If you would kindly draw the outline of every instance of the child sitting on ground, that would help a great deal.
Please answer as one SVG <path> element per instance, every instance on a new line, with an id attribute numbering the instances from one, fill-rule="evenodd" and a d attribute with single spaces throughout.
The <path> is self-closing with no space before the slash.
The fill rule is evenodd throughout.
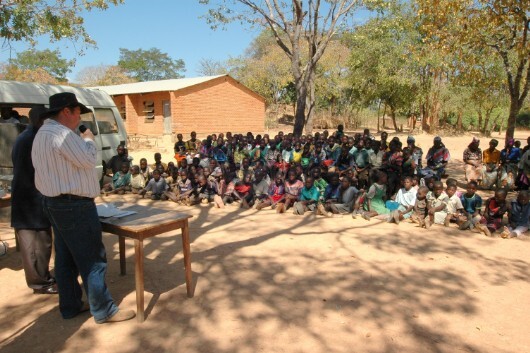
<path id="1" fill-rule="evenodd" d="M 172 179 L 176 181 L 170 185 L 170 189 L 164 193 L 168 198 L 175 202 L 179 203 L 181 202 L 186 205 L 189 205 L 189 201 L 188 197 L 193 190 L 192 181 L 187 177 L 187 173 L 185 171 L 181 171 L 178 176 L 173 176 Z"/>
<path id="2" fill-rule="evenodd" d="M 195 205 L 199 203 L 207 204 L 213 201 L 216 194 L 216 191 L 212 184 L 211 184 L 203 174 L 198 177 L 198 185 L 194 189 L 191 194 L 190 199 L 190 205 Z"/>
<path id="3" fill-rule="evenodd" d="M 366 195 L 364 207 L 365 211 L 362 215 L 363 218 L 369 221 L 372 217 L 380 215 L 388 215 L 391 211 L 385 207 L 387 187 L 386 188 L 387 180 L 387 174 L 383 172 L 379 171 L 375 175 L 376 180 L 370 187 Z"/>
<path id="4" fill-rule="evenodd" d="M 131 173 L 129 172 L 130 166 L 129 168 L 129 163 L 125 162 L 121 164 L 120 170 L 115 173 L 112 178 L 112 182 L 104 185 L 102 192 L 106 194 L 110 192 L 111 193 L 116 193 L 122 195 L 127 191 L 131 190 L 130 184 L 131 180 Z"/>
<path id="5" fill-rule="evenodd" d="M 425 227 L 425 220 L 427 213 L 427 194 L 430 192 L 426 186 L 420 186 L 417 191 L 415 205 L 414 203 L 413 213 L 411 216 L 411 221 L 418 223 L 421 227 Z"/>
<path id="6" fill-rule="evenodd" d="M 253 197 L 252 190 L 252 183 L 251 181 L 252 175 L 249 173 L 244 174 L 242 179 L 238 180 L 235 184 L 233 194 L 236 200 L 239 200 L 241 203 L 239 207 L 249 209 Z"/>
<path id="7" fill-rule="evenodd" d="M 520 238 L 524 237 L 524 233 L 528 230 L 529 226 L 530 208 L 528 191 L 524 190 L 519 192 L 516 200 L 514 200 L 508 205 L 509 225 L 505 227 L 501 235 L 504 238 L 510 238 L 515 237 Z"/>
<path id="8" fill-rule="evenodd" d="M 294 169 L 290 169 L 287 175 L 287 179 L 285 182 L 285 194 L 286 192 L 285 200 L 284 211 L 286 211 L 298 200 L 301 190 L 304 186 L 303 182 L 297 178 L 296 172 Z"/>
<path id="9" fill-rule="evenodd" d="M 314 167 L 311 174 L 314 180 L 314 185 L 318 190 L 320 195 L 319 200 L 322 201 L 324 200 L 324 196 L 325 190 L 328 184 L 324 178 L 322 178 L 321 174 L 321 170 L 319 166 L 318 167 Z"/>
<path id="10" fill-rule="evenodd" d="M 281 173 L 278 173 L 275 178 L 274 182 L 270 186 L 268 192 L 268 197 L 260 202 L 256 207 L 259 210 L 270 205 L 272 209 L 276 208 L 276 213 L 283 213 L 284 209 L 285 191 L 285 187 L 283 179 Z"/>
<path id="11" fill-rule="evenodd" d="M 316 211 L 319 203 L 319 193 L 318 189 L 314 185 L 314 181 L 313 177 L 309 176 L 306 179 L 304 187 L 301 190 L 299 200 L 294 204 L 293 209 L 294 209 L 293 213 L 296 215 L 303 215 L 307 211 Z"/>
<path id="12" fill-rule="evenodd" d="M 150 191 L 152 200 L 168 200 L 167 195 L 166 197 L 163 192 L 168 190 L 168 186 L 164 178 L 162 178 L 159 170 L 155 169 L 152 173 L 152 179 L 148 183 L 145 188 L 138 193 L 143 197 L 144 197 L 146 193 Z"/>
<path id="13" fill-rule="evenodd" d="M 466 192 L 461 197 L 461 201 L 463 208 L 462 212 L 466 219 L 464 221 L 459 227 L 460 230 L 470 229 L 474 229 L 476 224 L 479 223 L 482 217 L 481 215 L 482 199 L 476 192 L 478 184 L 474 181 L 470 181 L 467 185 Z"/>
<path id="14" fill-rule="evenodd" d="M 401 220 L 410 218 L 412 214 L 413 209 L 416 202 L 416 190 L 412 186 L 412 179 L 409 175 L 403 179 L 403 187 L 399 189 L 396 195 L 395 200 L 399 205 L 397 209 L 391 213 L 391 217 L 387 222 L 394 222 L 397 224 L 399 224 Z"/>
<path id="15" fill-rule="evenodd" d="M 452 178 L 447 178 L 446 181 L 446 188 L 448 188 L 450 186 L 454 186 L 456 191 L 455 192 L 456 195 L 459 199 L 462 195 L 462 192 L 457 190 L 458 184 L 458 183 L 456 179 Z"/>
<path id="16" fill-rule="evenodd" d="M 507 191 L 504 189 L 499 189 L 495 191 L 495 195 L 487 200 L 485 203 L 485 208 L 484 213 L 480 221 L 475 227 L 482 232 L 487 236 L 491 236 L 491 233 L 496 231 L 502 228 L 502 220 L 504 215 L 507 211 L 507 205 L 506 201 Z"/>
<path id="17" fill-rule="evenodd" d="M 427 196 L 428 209 L 427 213 L 427 217 L 425 219 L 425 227 L 428 228 L 434 223 L 444 225 L 448 213 L 447 210 L 447 203 L 449 202 L 449 198 L 443 189 L 443 183 L 440 181 L 435 181 L 433 185 L 433 191 L 429 192 Z"/>
<path id="18" fill-rule="evenodd" d="M 461 199 L 456 193 L 457 190 L 456 185 L 449 185 L 446 189 L 446 193 L 449 199 L 447 205 L 447 215 L 444 224 L 447 228 L 452 220 L 460 226 L 466 219 L 463 215 L 462 210 L 463 212 L 463 206 L 461 202 Z"/>
<path id="19" fill-rule="evenodd" d="M 140 162 L 140 173 L 143 175 L 144 179 L 146 182 L 150 180 L 152 176 L 152 169 L 148 166 L 147 161 L 145 158 L 141 158 L 139 164 Z"/>
<path id="20" fill-rule="evenodd" d="M 136 165 L 131 167 L 131 190 L 133 194 L 138 194 L 140 190 L 142 190 L 145 186 L 145 181 L 144 177 L 140 172 L 140 167 Z"/>
<path id="21" fill-rule="evenodd" d="M 343 177 L 339 188 L 339 192 L 336 200 L 329 202 L 326 199 L 325 211 L 330 212 L 334 214 L 346 214 L 352 212 L 352 210 L 355 198 L 359 192 L 357 188 L 353 187 L 351 184 L 351 179 L 347 177 Z M 324 215 L 329 216 L 329 213 Z"/>
<path id="22" fill-rule="evenodd" d="M 268 199 L 268 191 L 270 185 L 266 177 L 268 175 L 264 169 L 257 169 L 255 175 L 255 179 L 252 185 L 253 191 L 253 198 L 249 204 L 250 207 L 252 207 L 254 203 L 260 204 L 263 200 Z"/>

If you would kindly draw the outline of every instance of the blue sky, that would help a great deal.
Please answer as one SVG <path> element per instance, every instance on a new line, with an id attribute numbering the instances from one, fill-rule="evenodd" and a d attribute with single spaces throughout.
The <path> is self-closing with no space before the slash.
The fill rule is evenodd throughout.
<path id="1" fill-rule="evenodd" d="M 76 58 L 76 65 L 68 76 L 71 81 L 75 81 L 77 73 L 86 66 L 107 65 L 115 65 L 119 58 L 119 48 L 125 48 L 130 50 L 158 48 L 174 59 L 183 59 L 186 65 L 185 77 L 198 77 L 199 61 L 204 58 L 221 61 L 241 55 L 258 33 L 258 29 L 251 29 L 247 26 L 235 22 L 223 29 L 212 30 L 204 18 L 199 18 L 206 14 L 208 7 L 199 4 L 198 0 L 154 0 L 148 1 L 128 0 L 125 4 L 102 11 L 95 11 L 85 14 L 85 27 L 90 36 L 97 42 L 97 48 L 88 47 L 83 56 L 78 56 L 73 43 L 66 41 L 59 43 L 51 43 L 45 38 L 39 39 L 38 49 L 59 48 L 63 57 L 69 59 Z M 15 56 L 16 52 L 29 48 L 24 43 L 13 43 L 11 52 L 5 48 L 0 49 L 0 62 L 8 61 L 9 55 Z M 367 16 L 361 12 L 360 17 Z"/>

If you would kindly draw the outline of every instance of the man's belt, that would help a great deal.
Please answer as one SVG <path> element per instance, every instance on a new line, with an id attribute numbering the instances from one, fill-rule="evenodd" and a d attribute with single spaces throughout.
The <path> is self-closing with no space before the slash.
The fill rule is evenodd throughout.
<path id="1" fill-rule="evenodd" d="M 94 198 L 87 197 L 70 194 L 61 194 L 59 195 L 54 197 L 50 197 L 53 199 L 68 200 L 94 200 Z"/>

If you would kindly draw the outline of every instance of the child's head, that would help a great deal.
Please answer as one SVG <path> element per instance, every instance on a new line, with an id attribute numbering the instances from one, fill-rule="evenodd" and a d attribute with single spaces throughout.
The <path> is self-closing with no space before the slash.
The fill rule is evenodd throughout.
<path id="1" fill-rule="evenodd" d="M 295 169 L 297 176 L 301 176 L 303 173 L 303 166 L 302 168 L 301 164 L 296 164 Z"/>
<path id="2" fill-rule="evenodd" d="M 306 179 L 304 184 L 307 189 L 309 189 L 313 187 L 314 183 L 314 179 L 310 176 L 309 175 Z"/>
<path id="3" fill-rule="evenodd" d="M 329 176 L 329 184 L 333 186 L 334 187 L 338 186 L 340 182 L 339 175 L 338 173 L 330 173 Z"/>
<path id="4" fill-rule="evenodd" d="M 206 185 L 207 184 L 207 180 L 205 176 L 203 175 L 199 175 L 197 180 L 199 185 L 201 186 L 201 187 Z"/>
<path id="5" fill-rule="evenodd" d="M 281 173 L 277 173 L 275 177 L 275 183 L 278 187 L 279 186 L 283 184 L 283 175 Z"/>
<path id="6" fill-rule="evenodd" d="M 155 169 L 152 173 L 152 175 L 155 181 L 158 181 L 160 178 L 161 174 L 159 170 L 157 169 Z"/>
<path id="7" fill-rule="evenodd" d="M 316 180 L 320 179 L 321 175 L 321 171 L 319 167 L 314 167 L 316 168 L 313 168 L 311 173 L 312 177 Z"/>
<path id="8" fill-rule="evenodd" d="M 517 196 L 517 202 L 523 206 L 528 204 L 529 200 L 529 196 L 528 191 L 524 190 L 523 190 L 519 192 Z"/>
<path id="9" fill-rule="evenodd" d="M 129 170 L 130 166 L 128 162 L 123 162 L 121 165 L 120 169 L 121 173 L 125 174 L 129 172 Z"/>
<path id="10" fill-rule="evenodd" d="M 455 185 L 451 185 L 447 186 L 446 191 L 446 195 L 447 193 L 448 197 L 452 197 L 456 192 L 457 188 Z"/>
<path id="11" fill-rule="evenodd" d="M 187 169 L 188 163 L 186 158 L 185 158 L 181 160 L 180 163 L 180 167 L 185 169 L 186 167 Z"/>
<path id="12" fill-rule="evenodd" d="M 294 183 L 296 181 L 297 177 L 297 175 L 296 170 L 292 169 L 291 168 L 288 172 L 288 178 L 287 178 L 290 183 Z"/>
<path id="13" fill-rule="evenodd" d="M 192 160 L 192 165 L 196 167 L 198 167 L 200 163 L 200 158 L 198 157 L 194 157 Z"/>
<path id="14" fill-rule="evenodd" d="M 341 187 L 343 190 L 347 190 L 351 185 L 351 178 L 350 178 L 346 176 L 344 178 L 343 176 L 341 183 Z"/>
<path id="15" fill-rule="evenodd" d="M 160 164 L 161 165 L 158 165 L 156 169 L 160 172 L 160 176 L 161 175 L 165 173 L 164 166 Z"/>
<path id="16" fill-rule="evenodd" d="M 417 175 L 414 175 L 412 178 L 412 186 L 414 187 L 418 185 L 419 183 L 419 179 Z"/>
<path id="17" fill-rule="evenodd" d="M 183 139 L 183 135 L 180 133 L 178 133 L 177 136 L 178 141 L 181 142 Z"/>
<path id="18" fill-rule="evenodd" d="M 140 173 L 140 169 L 139 166 L 135 165 L 131 167 L 131 174 L 134 175 L 138 175 Z"/>
<path id="19" fill-rule="evenodd" d="M 296 151 L 300 151 L 301 147 L 301 143 L 299 141 L 295 143 L 294 146 L 294 147 Z"/>
<path id="20" fill-rule="evenodd" d="M 418 189 L 417 195 L 417 199 L 421 200 L 425 199 L 429 190 L 426 186 L 420 186 Z"/>
<path id="21" fill-rule="evenodd" d="M 425 179 L 425 183 L 427 187 L 430 191 L 433 191 L 434 187 L 435 179 L 434 177 L 429 177 Z"/>
<path id="22" fill-rule="evenodd" d="M 504 203 L 506 199 L 507 195 L 507 191 L 504 189 L 497 189 L 495 192 L 495 193 L 494 197 L 497 203 Z"/>
<path id="23" fill-rule="evenodd" d="M 203 174 L 206 178 L 207 177 L 211 174 L 211 171 L 209 167 L 205 167 L 204 169 L 203 167 Z"/>
<path id="24" fill-rule="evenodd" d="M 144 170 L 147 168 L 147 160 L 145 158 L 141 158 L 139 164 L 140 162 L 140 168 Z"/>
<path id="25" fill-rule="evenodd" d="M 245 169 L 246 169 L 250 166 L 250 162 L 249 158 L 245 158 L 247 157 L 243 158 L 242 163 L 241 161 L 241 166 Z"/>
<path id="26" fill-rule="evenodd" d="M 433 191 L 435 196 L 437 197 L 441 195 L 443 191 L 443 183 L 440 181 L 435 181 L 433 185 Z"/>
<path id="27" fill-rule="evenodd" d="M 467 197 L 471 197 L 476 193 L 477 187 L 478 186 L 477 182 L 473 181 L 469 181 L 466 187 L 466 195 Z"/>
<path id="28" fill-rule="evenodd" d="M 456 188 L 457 184 L 457 180 L 453 178 L 447 178 L 446 182 L 446 186 L 448 187 L 451 186 L 455 186 Z"/>
<path id="29" fill-rule="evenodd" d="M 408 176 L 403 179 L 403 186 L 407 191 L 411 189 L 412 187 L 412 178 Z"/>
<path id="30" fill-rule="evenodd" d="M 386 184 L 388 179 L 387 174 L 383 172 L 379 172 L 377 175 L 377 183 L 381 185 L 384 184 Z"/>
<path id="31" fill-rule="evenodd" d="M 157 163 L 161 161 L 161 154 L 157 152 L 157 153 L 154 154 L 154 159 L 156 163 L 157 161 Z"/>
<path id="32" fill-rule="evenodd" d="M 252 176 L 251 173 L 245 173 L 243 177 L 243 181 L 246 185 L 247 184 L 251 183 Z"/>
<path id="33" fill-rule="evenodd" d="M 183 170 L 181 171 L 180 171 L 179 175 L 182 181 L 185 181 L 187 178 L 187 172 Z"/>
<path id="34" fill-rule="evenodd" d="M 344 126 L 341 124 L 339 124 L 337 128 L 337 130 L 342 132 L 344 130 Z"/>

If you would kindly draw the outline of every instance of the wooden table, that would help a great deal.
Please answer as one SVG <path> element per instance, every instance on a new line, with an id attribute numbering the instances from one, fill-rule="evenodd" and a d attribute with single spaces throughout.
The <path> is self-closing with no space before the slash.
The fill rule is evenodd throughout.
<path id="1" fill-rule="evenodd" d="M 125 237 L 134 239 L 135 245 L 135 278 L 137 309 L 137 319 L 140 323 L 144 321 L 144 272 L 143 268 L 144 262 L 143 240 L 172 230 L 182 229 L 182 242 L 185 270 L 185 275 L 187 294 L 189 298 L 193 297 L 190 243 L 188 220 L 192 216 L 174 211 L 150 206 L 145 206 L 134 204 L 129 205 L 127 204 L 119 206 L 120 210 L 134 211 L 138 213 L 120 218 L 100 218 L 103 231 L 119 236 L 120 272 L 122 275 L 126 275 L 125 248 Z"/>

